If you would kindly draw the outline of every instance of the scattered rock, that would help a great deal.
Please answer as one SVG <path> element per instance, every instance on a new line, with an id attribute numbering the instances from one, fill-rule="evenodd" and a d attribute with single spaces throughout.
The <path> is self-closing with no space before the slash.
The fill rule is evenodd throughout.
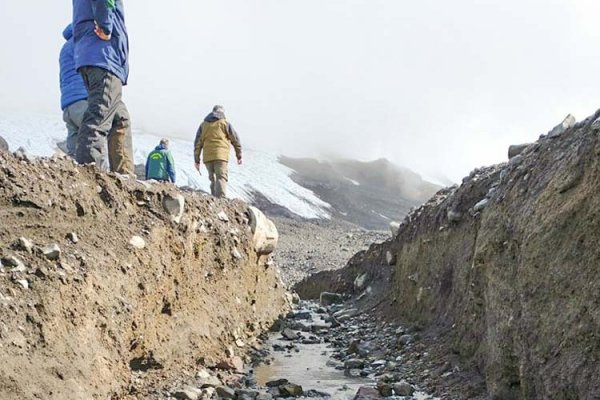
<path id="1" fill-rule="evenodd" d="M 489 203 L 489 199 L 485 198 L 484 198 L 475 205 L 473 209 L 476 212 L 482 211 Z"/>
<path id="2" fill-rule="evenodd" d="M 573 115 L 569 114 L 560 124 L 555 127 L 548 133 L 548 137 L 553 138 L 560 136 L 575 125 L 577 121 Z"/>
<path id="3" fill-rule="evenodd" d="M 396 262 L 396 255 L 390 251 L 388 251 L 390 250 L 386 251 L 386 258 L 387 264 L 391 266 L 395 264 Z"/>
<path id="4" fill-rule="evenodd" d="M 368 274 L 366 273 L 363 274 L 358 276 L 357 277 L 354 282 L 354 285 L 355 289 L 360 290 L 363 288 L 366 281 Z"/>
<path id="5" fill-rule="evenodd" d="M 302 386 L 296 384 L 290 383 L 278 387 L 280 388 L 279 389 L 280 393 L 283 397 L 298 397 L 302 396 L 303 392 L 303 390 Z"/>
<path id="6" fill-rule="evenodd" d="M 281 334 L 285 339 L 290 340 L 294 340 L 298 339 L 298 334 L 294 331 L 288 328 L 285 328 L 281 333 Z"/>
<path id="7" fill-rule="evenodd" d="M 2 258 L 1 261 L 2 265 L 9 267 L 13 267 L 13 270 L 10 272 L 24 272 L 26 271 L 26 267 L 24 263 L 18 258 L 15 256 L 10 255 Z"/>
<path id="8" fill-rule="evenodd" d="M 394 221 L 389 224 L 390 229 L 392 236 L 392 237 L 396 237 L 398 235 L 400 228 L 400 223 Z"/>
<path id="9" fill-rule="evenodd" d="M 234 247 L 232 251 L 232 255 L 236 260 L 242 259 L 242 255 L 238 249 Z"/>
<path id="10" fill-rule="evenodd" d="M 131 246 L 137 249 L 144 249 L 146 245 L 146 243 L 144 239 L 139 236 L 134 236 L 130 239 L 129 243 Z"/>
<path id="11" fill-rule="evenodd" d="M 249 205 L 248 209 L 250 226 L 253 234 L 253 242 L 255 251 L 261 255 L 267 255 L 272 253 L 277 246 L 279 238 L 279 233 L 274 223 L 255 207 Z"/>
<path id="12" fill-rule="evenodd" d="M 184 388 L 175 392 L 173 396 L 177 399 L 184 400 L 199 400 L 202 394 L 202 390 L 194 387 L 188 386 Z"/>
<path id="13" fill-rule="evenodd" d="M 184 213 L 185 203 L 185 198 L 180 194 L 173 196 L 168 194 L 163 197 L 162 203 L 163 209 L 170 215 L 172 222 L 180 223 L 182 217 Z"/>
<path id="14" fill-rule="evenodd" d="M 279 380 L 275 380 L 266 382 L 265 386 L 270 387 L 278 387 L 289 383 L 290 382 L 286 379 L 277 379 Z"/>
<path id="15" fill-rule="evenodd" d="M 71 232 L 67 234 L 67 239 L 73 243 L 73 244 L 77 244 L 79 241 L 78 235 L 74 232 Z"/>
<path id="16" fill-rule="evenodd" d="M 42 248 L 42 252 L 45 258 L 49 260 L 56 260 L 60 259 L 61 251 L 60 247 L 56 244 L 51 244 Z"/>
<path id="17" fill-rule="evenodd" d="M 235 399 L 236 395 L 235 391 L 231 388 L 224 386 L 220 386 L 216 388 L 216 392 L 221 399 Z"/>
<path id="18" fill-rule="evenodd" d="M 407 345 L 414 342 L 414 336 L 413 336 L 409 334 L 404 334 L 406 335 L 402 335 L 399 339 L 399 342 L 403 345 Z"/>
<path id="19" fill-rule="evenodd" d="M 343 299 L 342 295 L 335 293 L 326 292 L 322 292 L 320 295 L 320 304 L 323 306 L 329 306 L 335 304 L 339 304 L 343 303 Z"/>
<path id="20" fill-rule="evenodd" d="M 393 392 L 392 385 L 389 384 L 381 381 L 377 383 L 377 388 L 381 396 L 386 397 L 392 396 Z"/>
<path id="21" fill-rule="evenodd" d="M 508 153 L 508 158 L 511 159 L 516 156 L 522 153 L 525 149 L 531 145 L 531 143 L 527 143 L 525 144 L 513 145 L 509 146 Z"/>
<path id="22" fill-rule="evenodd" d="M 33 248 L 34 246 L 32 242 L 28 239 L 24 237 L 20 237 L 17 242 L 17 248 L 26 252 L 31 253 L 33 252 Z"/>
<path id="23" fill-rule="evenodd" d="M 4 138 L 0 136 L 0 151 L 9 152 L 9 146 L 5 139 Z"/>
<path id="24" fill-rule="evenodd" d="M 223 211 L 222 211 L 217 214 L 218 219 L 224 222 L 229 222 L 229 218 L 225 212 Z"/>
<path id="25" fill-rule="evenodd" d="M 15 280 L 15 282 L 22 286 L 25 289 L 29 289 L 29 283 L 26 279 L 22 279 L 20 280 L 19 279 Z"/>
<path id="26" fill-rule="evenodd" d="M 255 390 L 243 389 L 239 389 L 235 391 L 236 395 L 236 400 L 255 400 L 259 394 L 259 392 Z"/>
<path id="27" fill-rule="evenodd" d="M 232 357 L 228 358 L 230 359 L 219 361 L 221 362 L 217 363 L 216 367 L 220 369 L 231 371 L 243 372 L 244 368 L 244 364 L 241 358 L 236 356 Z"/>
<path id="28" fill-rule="evenodd" d="M 354 400 L 366 400 L 381 399 L 382 397 L 377 389 L 372 387 L 362 387 L 360 388 L 359 388 L 354 398 Z"/>
<path id="29" fill-rule="evenodd" d="M 365 365 L 365 361 L 361 359 L 349 359 L 344 362 L 344 368 L 347 369 L 363 369 Z"/>
<path id="30" fill-rule="evenodd" d="M 415 388 L 411 385 L 405 381 L 400 381 L 402 382 L 395 383 L 393 386 L 394 393 L 399 396 L 412 396 L 415 391 Z"/>

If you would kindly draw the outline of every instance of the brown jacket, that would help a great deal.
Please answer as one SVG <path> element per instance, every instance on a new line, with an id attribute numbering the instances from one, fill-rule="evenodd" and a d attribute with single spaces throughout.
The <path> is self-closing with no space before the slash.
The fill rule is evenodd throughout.
<path id="1" fill-rule="evenodd" d="M 232 144 L 235 150 L 237 159 L 242 159 L 242 150 L 240 141 L 236 131 L 233 128 L 230 123 L 228 123 L 223 114 L 213 112 L 207 116 L 197 131 L 195 142 L 194 157 L 196 163 L 200 163 L 201 159 L 205 163 L 213 161 L 229 161 L 230 147 Z"/>

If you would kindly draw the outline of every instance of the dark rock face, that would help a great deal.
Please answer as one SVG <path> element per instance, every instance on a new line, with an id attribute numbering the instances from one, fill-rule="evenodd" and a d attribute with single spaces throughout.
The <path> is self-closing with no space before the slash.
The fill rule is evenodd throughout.
<path id="1" fill-rule="evenodd" d="M 319 161 L 315 159 L 304 159 L 281 157 L 279 161 L 295 171 L 291 178 L 298 184 L 311 190 L 321 199 L 332 205 L 332 212 L 335 217 L 361 226 L 368 229 L 387 230 L 391 220 L 401 220 L 412 208 L 421 204 L 437 191 L 440 187 L 424 180 L 419 175 L 408 169 L 399 167 L 384 158 L 370 162 L 363 162 L 352 160 Z"/>
<path id="2" fill-rule="evenodd" d="M 566 127 L 559 136 L 545 137 L 527 147 L 508 163 L 476 170 L 464 179 L 461 186 L 440 191 L 426 204 L 408 215 L 395 238 L 356 255 L 344 270 L 319 274 L 298 286 L 300 296 L 326 290 L 358 295 L 352 285 L 353 280 L 366 271 L 383 275 L 389 270 L 390 285 L 381 280 L 379 292 L 373 279 L 371 286 L 383 304 L 378 309 L 388 316 L 446 332 L 451 350 L 483 372 L 490 397 L 519 399 L 542 398 L 551 394 L 557 398 L 591 398 L 600 392 L 600 340 L 598 294 L 600 290 L 600 216 L 600 150 L 599 127 L 591 123 Z M 386 251 L 394 253 L 398 261 L 390 268 L 385 266 Z M 449 218 L 449 211 L 461 214 L 461 219 Z M 486 199 L 486 207 L 474 207 Z"/>
<path id="3" fill-rule="evenodd" d="M 8 152 L 9 150 L 9 148 L 8 144 L 4 138 L 0 136 L 0 151 L 3 151 Z"/>

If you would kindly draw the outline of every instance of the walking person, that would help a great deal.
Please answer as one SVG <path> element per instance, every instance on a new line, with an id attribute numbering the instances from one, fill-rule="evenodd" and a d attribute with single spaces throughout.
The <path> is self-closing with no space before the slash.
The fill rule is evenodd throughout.
<path id="1" fill-rule="evenodd" d="M 159 144 L 148 156 L 146 164 L 146 179 L 148 180 L 153 179 L 159 181 L 175 183 L 176 181 L 175 163 L 171 152 L 169 149 L 169 139 L 162 139 Z"/>
<path id="2" fill-rule="evenodd" d="M 128 37 L 124 19 L 123 0 L 73 0 L 75 59 L 76 68 L 81 75 L 88 91 L 88 107 L 84 115 L 77 139 L 76 161 L 83 164 L 95 162 L 101 168 L 106 152 L 106 143 L 108 139 L 108 158 L 110 170 L 124 174 L 133 174 L 134 170 L 130 118 L 129 113 L 122 99 L 122 89 L 127 82 L 129 72 L 128 59 Z"/>
<path id="3" fill-rule="evenodd" d="M 230 153 L 230 146 L 234 147 L 238 164 L 242 165 L 242 147 L 237 133 L 225 117 L 223 106 L 216 105 L 208 116 L 204 119 L 197 132 L 195 140 L 194 151 L 195 166 L 199 173 L 201 160 L 202 160 L 206 167 L 210 181 L 211 194 L 216 197 L 226 197 L 228 177 L 228 165 Z"/>
<path id="4" fill-rule="evenodd" d="M 63 111 L 63 119 L 67 128 L 67 138 L 66 142 L 67 154 L 74 159 L 77 142 L 77 134 L 81 126 L 84 114 L 88 107 L 87 99 L 88 93 L 82 78 L 75 68 L 73 31 L 72 24 L 69 24 L 63 32 L 63 36 L 66 41 L 61 50 L 59 58 L 60 74 L 61 108 Z"/>

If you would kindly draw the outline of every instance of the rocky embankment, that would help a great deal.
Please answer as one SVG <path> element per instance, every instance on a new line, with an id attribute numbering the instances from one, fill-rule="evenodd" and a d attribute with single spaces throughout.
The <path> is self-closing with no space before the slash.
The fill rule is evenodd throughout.
<path id="1" fill-rule="evenodd" d="M 33 159 L 22 152 L 12 153 L 0 152 L 0 399 L 162 399 L 174 396 L 182 382 L 201 379 L 210 395 L 215 393 L 215 385 L 241 378 L 258 334 L 268 329 L 289 304 L 278 270 L 267 255 L 270 239 L 256 233 L 252 211 L 243 202 L 219 200 L 193 193 L 181 193 L 169 185 L 140 182 L 131 177 L 101 173 L 91 166 L 78 166 L 64 158 Z"/>
<path id="2" fill-rule="evenodd" d="M 394 239 L 355 255 L 344 270 L 319 273 L 298 285 L 298 293 L 305 298 L 316 298 L 323 290 L 350 294 L 357 309 L 379 315 L 388 320 L 400 320 L 420 330 L 423 343 L 432 346 L 429 353 L 435 369 L 450 363 L 449 379 L 460 378 L 454 371 L 472 371 L 472 376 L 463 376 L 462 383 L 475 382 L 480 374 L 485 383 L 483 396 L 499 399 L 594 399 L 600 396 L 600 248 L 600 128 L 595 115 L 578 124 L 571 117 L 534 143 L 511 148 L 511 160 L 507 163 L 475 170 L 459 186 L 440 191 L 430 201 L 407 216 Z M 441 387 L 433 385 L 434 394 L 443 394 Z M 477 398 L 476 387 L 471 398 Z"/>

